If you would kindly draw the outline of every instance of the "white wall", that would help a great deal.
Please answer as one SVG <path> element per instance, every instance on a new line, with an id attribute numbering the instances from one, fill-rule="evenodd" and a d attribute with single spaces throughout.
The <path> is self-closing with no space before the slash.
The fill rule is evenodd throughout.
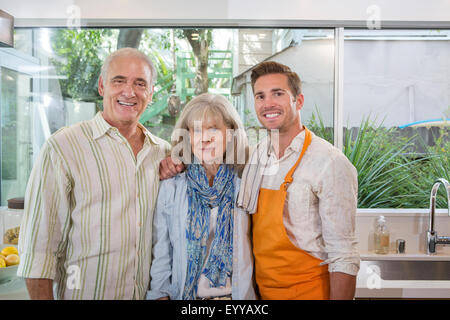
<path id="1" fill-rule="evenodd" d="M 395 127 L 417 121 L 444 118 L 450 110 L 450 62 L 449 58 L 450 44 L 449 40 L 411 41 L 375 41 L 345 40 L 344 83 L 344 126 L 359 127 L 363 118 L 370 116 L 388 127 Z M 302 117 L 304 121 L 309 120 L 316 107 L 319 109 L 325 125 L 332 126 L 333 122 L 334 40 L 313 40 L 303 41 L 301 45 L 289 48 L 270 59 L 290 66 L 301 78 L 305 103 L 302 109 Z M 247 100 L 243 103 L 256 119 L 253 109 L 253 95 L 247 95 Z"/>
<path id="2" fill-rule="evenodd" d="M 363 118 L 370 115 L 380 121 L 384 119 L 383 124 L 388 127 L 399 126 L 417 121 L 443 118 L 450 110 L 450 40 L 438 41 L 434 40 L 426 41 L 365 41 L 351 40 L 345 41 L 344 108 L 344 124 L 353 127 L 358 127 Z"/>
<path id="3" fill-rule="evenodd" d="M 288 48 L 270 58 L 271 61 L 275 61 L 289 66 L 292 70 L 298 74 L 302 82 L 302 90 L 305 100 L 301 113 L 303 123 L 307 123 L 316 109 L 319 109 L 321 116 L 326 126 L 332 127 L 333 121 L 334 55 L 334 39 L 322 39 L 320 40 L 313 40 L 303 41 L 301 45 Z M 240 76 L 239 81 L 246 79 L 245 84 L 240 93 L 244 96 L 239 107 L 244 107 L 249 111 L 253 119 L 257 119 L 254 109 L 254 103 L 253 94 L 251 94 L 250 70 Z"/>
<path id="4" fill-rule="evenodd" d="M 429 209 L 358 209 L 355 222 L 356 226 L 355 230 L 358 241 L 358 246 L 360 254 L 374 253 L 374 228 L 376 219 L 381 215 L 385 215 L 390 235 L 390 252 L 395 253 L 396 239 L 404 239 L 406 242 L 406 253 L 426 253 L 426 233 L 428 229 Z M 446 209 L 437 209 L 435 229 L 439 236 L 446 236 L 450 234 L 450 220 Z M 450 254 L 450 246 L 446 245 L 441 245 L 437 246 L 437 253 Z M 429 205 L 424 202 L 423 207 Z"/>
<path id="5" fill-rule="evenodd" d="M 237 57 L 239 65 L 237 72 L 239 74 L 245 71 L 272 55 L 272 36 L 273 30 L 261 29 L 239 29 L 238 32 L 239 36 L 238 41 L 238 52 L 235 53 L 235 57 Z"/>
<path id="6" fill-rule="evenodd" d="M 379 12 L 379 16 L 382 21 L 422 21 L 434 22 L 439 21 L 450 22 L 450 1 L 446 0 L 347 0 L 244 0 L 189 0 L 127 0 L 62 0 L 58 1 L 50 0 L 24 0 L 18 1 L 0 0 L 0 8 L 14 16 L 16 26 L 33 25 L 37 23 L 48 23 L 53 19 L 60 20 L 56 24 L 64 25 L 67 20 L 73 19 L 75 13 L 70 10 L 72 5 L 76 5 L 80 10 L 80 18 L 91 20 L 90 23 L 104 19 L 109 19 L 133 21 L 141 19 L 143 23 L 158 20 L 162 22 L 169 22 L 175 20 L 179 22 L 193 20 L 199 24 L 202 20 L 210 24 L 223 23 L 243 23 L 254 20 L 263 25 L 273 25 L 284 21 L 286 25 L 295 24 L 301 21 L 366 21 L 378 13 L 372 10 L 374 4 Z"/>

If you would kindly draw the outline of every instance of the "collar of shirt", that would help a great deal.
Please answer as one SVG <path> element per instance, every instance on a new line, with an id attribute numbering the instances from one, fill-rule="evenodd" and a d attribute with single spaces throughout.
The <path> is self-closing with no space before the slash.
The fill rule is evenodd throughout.
<path id="1" fill-rule="evenodd" d="M 99 111 L 96 115 L 94 119 L 95 126 L 93 126 L 93 136 L 94 140 L 95 140 L 101 137 L 109 132 L 109 131 L 118 132 L 118 129 L 110 125 L 103 117 L 101 111 Z M 142 131 L 146 137 L 144 144 L 148 141 L 155 145 L 159 145 L 160 144 L 153 136 L 142 124 L 138 123 L 138 127 L 142 129 Z"/>
<path id="2" fill-rule="evenodd" d="M 293 152 L 300 153 L 302 149 L 305 138 L 305 134 L 306 130 L 302 130 L 298 135 L 293 138 L 290 144 L 286 149 L 283 156 L 279 159 L 277 159 L 273 145 L 271 144 L 269 149 L 268 150 L 268 157 L 272 160 L 281 160 L 288 156 Z M 313 134 L 311 131 L 311 135 L 313 136 Z"/>

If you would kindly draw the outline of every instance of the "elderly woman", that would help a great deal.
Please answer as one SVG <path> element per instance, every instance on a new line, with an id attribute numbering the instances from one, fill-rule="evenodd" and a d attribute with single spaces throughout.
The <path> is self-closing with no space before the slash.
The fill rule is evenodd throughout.
<path id="1" fill-rule="evenodd" d="M 161 183 L 154 217 L 153 236 L 153 255 L 150 290 L 147 295 L 147 299 L 256 299 L 252 279 L 253 269 L 248 216 L 235 205 L 240 185 L 238 174 L 243 168 L 247 155 L 247 140 L 242 124 L 236 111 L 228 100 L 220 95 L 202 94 L 189 102 L 185 107 L 176 125 L 172 137 L 173 151 L 180 150 L 186 167 L 186 171 Z"/>

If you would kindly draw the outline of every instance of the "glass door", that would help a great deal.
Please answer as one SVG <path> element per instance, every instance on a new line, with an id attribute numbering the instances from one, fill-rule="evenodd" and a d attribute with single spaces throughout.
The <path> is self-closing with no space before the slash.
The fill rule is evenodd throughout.
<path id="1" fill-rule="evenodd" d="M 9 51 L 0 51 L 0 91 L 1 149 L 1 206 L 7 205 L 7 199 L 18 197 L 23 197 L 24 195 L 29 175 L 31 171 L 33 162 L 33 98 L 34 81 L 33 74 L 20 71 L 26 69 L 32 70 L 28 67 L 33 63 L 25 59 L 21 58 L 22 53 L 17 52 L 12 49 L 6 49 Z"/>

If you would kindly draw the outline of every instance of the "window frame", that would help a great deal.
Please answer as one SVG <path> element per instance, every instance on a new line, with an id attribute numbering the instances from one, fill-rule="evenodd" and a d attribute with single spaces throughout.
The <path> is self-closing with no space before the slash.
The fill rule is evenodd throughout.
<path id="1" fill-rule="evenodd" d="M 180 28 L 187 27 L 222 28 L 238 29 L 241 28 L 252 28 L 256 29 L 271 28 L 334 29 L 334 39 L 335 43 L 334 58 L 334 93 L 333 106 L 334 146 L 342 150 L 344 143 L 344 122 L 343 118 L 344 110 L 344 105 L 343 101 L 344 93 L 344 79 L 345 75 L 344 64 L 344 34 L 347 29 L 368 29 L 368 21 L 357 20 L 353 21 L 331 20 L 273 20 L 269 21 L 255 20 L 227 19 L 217 19 L 209 20 L 201 19 L 197 20 L 167 19 L 154 19 L 150 20 L 138 19 L 113 19 L 109 20 L 101 19 L 80 19 L 80 28 L 128 28 L 132 27 L 137 28 L 143 27 L 148 28 Z M 381 21 L 381 29 L 439 29 L 450 30 L 450 21 Z M 20 18 L 15 20 L 15 29 L 24 28 L 36 28 L 59 27 L 67 28 L 67 19 L 37 19 L 33 18 L 29 19 Z M 406 209 L 388 209 L 393 211 Z M 374 208 L 373 210 L 387 210 Z M 423 207 L 416 210 L 425 210 Z M 358 208 L 358 210 L 368 210 Z"/>

